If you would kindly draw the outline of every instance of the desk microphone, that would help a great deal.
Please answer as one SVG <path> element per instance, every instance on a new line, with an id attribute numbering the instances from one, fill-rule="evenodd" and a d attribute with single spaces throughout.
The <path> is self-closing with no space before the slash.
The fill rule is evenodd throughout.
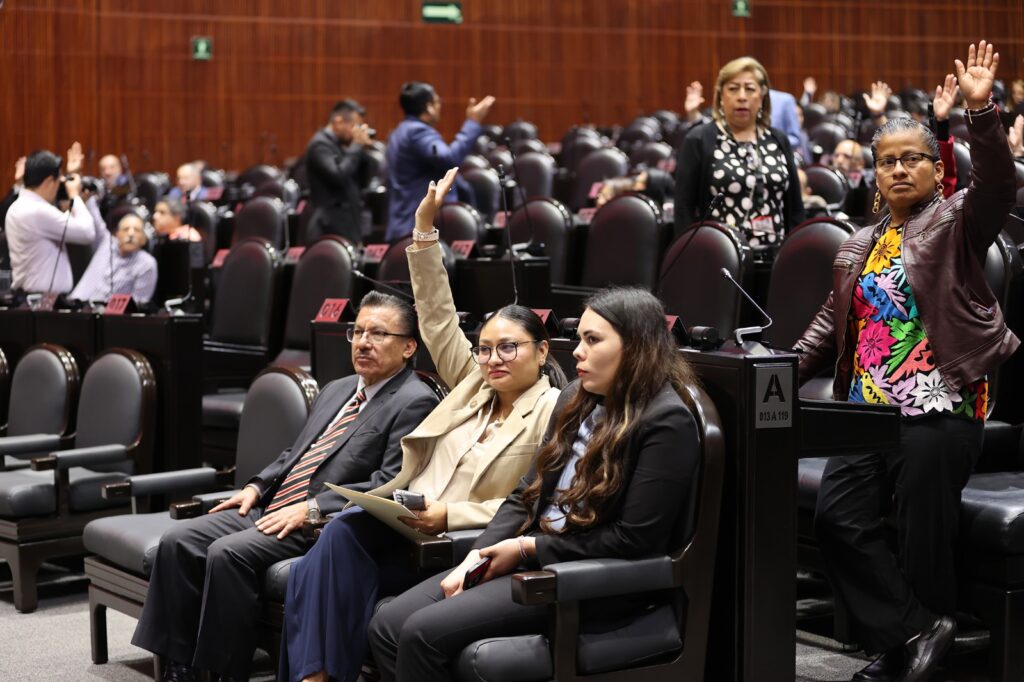
<path id="1" fill-rule="evenodd" d="M 48 293 L 52 293 L 56 274 L 59 264 L 60 255 L 64 252 L 63 251 L 66 235 L 73 208 L 74 199 L 71 199 L 68 209 L 67 215 L 58 248 L 58 252 L 56 257 L 54 266 L 51 274 L 51 278 L 47 290 Z"/>
<path id="2" fill-rule="evenodd" d="M 509 152 L 512 159 L 512 169 L 516 177 L 512 182 L 518 191 L 526 221 L 530 237 L 529 241 L 533 243 L 535 235 L 528 207 L 528 199 L 523 186 L 518 177 L 518 157 L 513 148 L 511 140 L 506 136 L 504 142 Z M 505 203 L 506 221 L 506 230 L 510 230 L 511 226 L 511 216 Z M 511 251 L 511 235 L 509 231 L 509 247 Z M 499 177 L 502 173 L 502 168 L 499 164 Z M 507 201 L 503 188 L 502 197 Z"/>
<path id="3" fill-rule="evenodd" d="M 737 345 L 742 347 L 744 343 L 743 336 L 749 334 L 757 334 L 761 333 L 773 324 L 773 320 L 767 313 L 747 292 L 734 278 L 728 269 L 724 267 L 720 270 L 724 278 L 730 281 L 733 285 L 754 307 L 767 320 L 767 324 L 760 326 L 741 327 L 734 330 L 735 340 Z"/>
<path id="4" fill-rule="evenodd" d="M 353 268 L 352 272 L 355 276 L 396 295 L 414 302 L 415 301 L 414 297 L 399 289 L 372 278 L 366 275 L 358 269 Z"/>
<path id="5" fill-rule="evenodd" d="M 511 279 L 513 291 L 513 305 L 518 305 L 518 296 L 517 277 L 515 265 L 516 259 L 511 238 L 511 214 L 508 206 L 506 194 L 504 188 L 507 176 L 503 165 L 499 164 L 497 170 L 502 188 L 501 194 L 503 206 L 506 218 L 506 223 L 505 230 L 508 249 L 511 272 Z"/>
<path id="6" fill-rule="evenodd" d="M 137 196 L 137 185 L 135 179 L 128 162 L 128 158 L 126 154 L 121 154 L 120 158 L 124 172 L 126 174 L 132 199 L 134 200 Z"/>
<path id="7" fill-rule="evenodd" d="M 724 193 L 717 193 L 712 198 L 710 202 L 697 222 L 697 226 L 692 230 L 690 235 L 687 240 L 673 258 L 671 262 L 663 269 L 659 278 L 658 285 L 659 290 L 665 277 L 677 261 L 686 250 L 697 233 L 705 224 L 707 218 L 720 204 L 724 202 Z"/>

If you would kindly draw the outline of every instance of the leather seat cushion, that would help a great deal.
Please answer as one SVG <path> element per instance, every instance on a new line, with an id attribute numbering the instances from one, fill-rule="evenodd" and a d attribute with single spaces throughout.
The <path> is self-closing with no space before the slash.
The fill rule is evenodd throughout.
<path id="1" fill-rule="evenodd" d="M 472 643 L 461 652 L 457 662 L 457 678 L 462 682 L 491 682 L 498 680 L 521 682 L 530 682 L 548 680 L 553 678 L 553 667 L 548 638 L 542 635 L 492 638 L 480 640 Z"/>
<path id="2" fill-rule="evenodd" d="M 236 391 L 208 394 L 202 395 L 202 426 L 237 429 L 240 423 L 243 405 L 246 395 L 245 391 Z"/>
<path id="3" fill-rule="evenodd" d="M 577 664 L 580 672 L 586 675 L 641 666 L 677 654 L 682 648 L 682 642 L 672 606 L 661 605 L 649 609 L 640 614 L 609 625 L 600 631 L 581 632 L 578 639 Z M 462 651 L 457 662 L 459 679 L 486 682 L 497 680 L 524 682 L 551 679 L 553 672 L 551 652 L 547 637 L 540 635 L 483 639 L 473 643 Z"/>
<path id="4" fill-rule="evenodd" d="M 137 575 L 148 578 L 152 569 L 160 539 L 177 521 L 173 520 L 167 512 L 121 515 L 94 520 L 85 526 L 83 533 L 83 542 L 87 550 L 128 571 Z"/>
<path id="5" fill-rule="evenodd" d="M 975 549 L 1002 554 L 1019 555 L 1024 553 L 1024 472 L 999 472 L 973 475 L 964 489 L 961 498 L 961 532 L 966 541 Z"/>
<path id="6" fill-rule="evenodd" d="M 50 515 L 56 513 L 57 507 L 53 471 L 33 471 L 25 469 L 0 473 L 0 516 L 15 518 Z M 69 471 L 70 488 L 69 505 L 72 512 L 84 512 L 128 504 L 123 500 L 108 501 L 101 497 L 102 485 L 126 480 L 127 474 L 117 472 L 98 472 L 80 467 L 71 467 Z"/>
<path id="7" fill-rule="evenodd" d="M 799 510 L 814 513 L 818 492 L 820 487 L 824 469 L 829 458 L 803 458 L 798 461 L 798 493 L 797 502 Z"/>
<path id="8" fill-rule="evenodd" d="M 270 601 L 283 603 L 285 598 L 290 568 L 291 565 L 302 557 L 294 557 L 277 562 L 269 567 L 266 572 L 264 578 L 264 598 Z"/>

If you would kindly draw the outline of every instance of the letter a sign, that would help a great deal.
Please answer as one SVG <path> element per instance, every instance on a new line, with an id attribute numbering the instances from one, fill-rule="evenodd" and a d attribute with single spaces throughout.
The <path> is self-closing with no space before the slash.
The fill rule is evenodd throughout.
<path id="1" fill-rule="evenodd" d="M 755 429 L 788 428 L 792 426 L 793 399 L 792 391 L 793 365 L 755 365 Z"/>

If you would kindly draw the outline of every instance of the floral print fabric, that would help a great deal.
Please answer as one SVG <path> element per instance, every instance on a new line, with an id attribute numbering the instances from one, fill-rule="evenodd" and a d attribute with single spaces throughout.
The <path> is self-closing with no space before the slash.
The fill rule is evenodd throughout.
<path id="1" fill-rule="evenodd" d="M 988 402 L 988 381 L 984 378 L 964 386 L 959 392 L 951 392 L 940 377 L 901 257 L 902 228 L 891 228 L 884 233 L 870 253 L 854 291 L 850 317 L 851 338 L 855 339 L 853 366 L 854 372 L 848 400 L 857 402 L 899 405 L 904 418 L 943 412 L 984 421 Z"/>

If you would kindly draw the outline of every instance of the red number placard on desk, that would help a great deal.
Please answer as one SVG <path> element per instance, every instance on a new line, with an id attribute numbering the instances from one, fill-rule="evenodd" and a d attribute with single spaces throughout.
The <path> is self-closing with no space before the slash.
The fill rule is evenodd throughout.
<path id="1" fill-rule="evenodd" d="M 364 256 L 363 261 L 366 263 L 380 263 L 382 260 L 390 245 L 385 243 L 383 244 L 365 244 L 363 254 Z"/>
<path id="2" fill-rule="evenodd" d="M 307 248 L 304 246 L 293 246 L 288 249 L 286 253 L 285 262 L 292 264 L 297 263 L 304 253 Z"/>
<path id="3" fill-rule="evenodd" d="M 499 212 L 494 215 L 492 223 L 493 228 L 501 229 L 505 228 L 507 223 L 507 214 L 503 212 Z"/>
<path id="4" fill-rule="evenodd" d="M 132 298 L 130 294 L 114 294 L 109 299 L 104 311 L 104 315 L 122 315 L 134 308 Z"/>
<path id="5" fill-rule="evenodd" d="M 341 299 L 327 298 L 323 303 L 315 318 L 315 322 L 339 322 L 345 314 L 349 304 L 349 299 Z"/>
<path id="6" fill-rule="evenodd" d="M 229 249 L 218 249 L 211 263 L 211 268 L 218 268 L 223 267 L 224 262 L 229 252 Z"/>
<path id="7" fill-rule="evenodd" d="M 458 257 L 465 258 L 471 258 L 476 247 L 476 242 L 473 240 L 454 240 L 451 244 L 451 249 Z"/>

